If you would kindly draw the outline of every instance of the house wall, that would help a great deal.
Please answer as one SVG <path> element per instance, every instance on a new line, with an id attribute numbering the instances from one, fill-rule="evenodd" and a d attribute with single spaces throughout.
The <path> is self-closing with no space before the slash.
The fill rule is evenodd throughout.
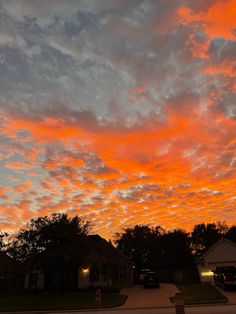
<path id="1" fill-rule="evenodd" d="M 33 273 L 27 272 L 25 275 L 24 289 L 27 290 L 43 290 L 44 288 L 44 273 L 39 270 L 39 271 L 36 270 L 32 272 Z M 32 277 L 36 275 L 36 280 L 32 280 Z"/>
<path id="2" fill-rule="evenodd" d="M 179 269 L 175 269 L 171 271 L 172 273 L 172 282 L 174 282 L 176 284 L 191 284 L 199 282 L 199 273 L 197 267 L 189 266 L 191 267 L 183 267 Z"/>
<path id="3" fill-rule="evenodd" d="M 94 281 L 93 282 L 93 286 L 96 287 L 96 286 L 103 287 L 111 287 L 112 285 L 112 280 L 110 279 L 105 279 L 103 274 L 100 274 L 99 279 L 100 280 Z M 90 284 L 91 286 L 91 281 Z"/>
<path id="4" fill-rule="evenodd" d="M 221 241 L 213 250 L 209 252 L 204 259 L 206 263 L 213 263 L 230 262 L 235 262 L 236 260 L 236 245 L 228 241 Z"/>
<path id="5" fill-rule="evenodd" d="M 92 286 L 95 287 L 99 286 L 100 287 L 105 287 L 112 286 L 112 282 L 111 277 L 110 275 L 109 278 L 105 278 L 104 274 L 103 273 L 99 273 L 98 280 L 93 280 L 93 282 L 90 281 L 90 270 L 91 270 L 90 266 L 86 266 L 88 267 L 81 268 L 79 269 L 78 274 L 78 288 L 80 289 L 84 289 L 88 288 Z"/>
<path id="6" fill-rule="evenodd" d="M 12 258 L 8 256 L 5 252 L 0 251 L 0 293 L 3 292 L 14 292 L 23 290 L 24 286 L 24 270 L 21 264 L 16 261 Z"/>
<path id="7" fill-rule="evenodd" d="M 44 279 L 45 277 L 43 273 L 39 273 L 38 276 L 38 288 L 39 290 L 43 290 L 44 288 Z"/>
<path id="8" fill-rule="evenodd" d="M 133 265 L 129 264 L 126 264 L 125 266 L 125 270 L 126 274 L 125 279 L 123 282 L 123 286 L 128 287 L 132 286 L 134 282 L 134 269 Z"/>
<path id="9" fill-rule="evenodd" d="M 213 270 L 218 266 L 236 266 L 236 245 L 233 244 L 228 241 L 221 241 L 215 248 L 206 255 L 202 262 L 197 265 L 201 281 L 204 282 L 209 282 L 213 281 L 213 274 L 212 270 Z"/>
<path id="10" fill-rule="evenodd" d="M 29 289 L 29 282 L 30 274 L 28 273 L 25 274 L 24 289 L 27 290 Z"/>
<path id="11" fill-rule="evenodd" d="M 127 287 L 133 285 L 133 276 L 134 270 L 133 265 L 128 262 L 126 258 L 125 258 L 110 245 L 106 241 L 102 242 L 103 246 L 99 246 L 96 251 L 93 251 L 85 261 L 83 267 L 80 268 L 78 272 L 78 289 L 85 289 L 89 287 L 98 287 L 96 286 L 105 287 Z"/>
<path id="12" fill-rule="evenodd" d="M 5 292 L 13 292 L 22 291 L 24 288 L 24 275 L 23 273 L 5 272 L 0 271 L 0 293 Z"/>
<path id="13" fill-rule="evenodd" d="M 90 285 L 90 269 L 89 267 L 85 267 L 83 268 L 79 268 L 78 273 L 78 288 L 81 289 L 85 289 L 89 287 Z"/>
<path id="14" fill-rule="evenodd" d="M 211 263 L 206 263 L 198 265 L 198 269 L 200 277 L 201 282 L 213 282 L 213 274 L 212 270 L 219 266 L 235 266 L 236 268 L 236 261 L 228 262 L 227 262 L 223 261 L 225 262 Z"/>
<path id="15" fill-rule="evenodd" d="M 107 269 L 107 275 L 106 277 L 104 273 L 100 272 L 99 272 L 98 276 L 98 280 L 95 280 L 91 281 L 90 274 L 91 266 L 87 266 L 79 269 L 78 274 L 78 288 L 80 289 L 84 289 L 88 288 L 92 286 L 95 287 L 99 286 L 100 287 L 127 287 L 132 286 L 133 282 L 133 269 L 132 265 L 128 264 L 123 264 L 125 265 L 117 265 L 112 267 L 117 267 L 117 269 L 111 270 Z M 117 271 L 115 275 L 114 270 Z M 96 262 L 94 265 L 96 266 Z"/>

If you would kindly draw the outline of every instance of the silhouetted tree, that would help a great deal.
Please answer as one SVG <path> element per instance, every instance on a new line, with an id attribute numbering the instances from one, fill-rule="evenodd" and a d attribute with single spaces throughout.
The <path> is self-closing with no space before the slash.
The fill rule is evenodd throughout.
<path id="1" fill-rule="evenodd" d="M 151 252 L 154 238 L 158 237 L 162 234 L 163 230 L 160 226 L 153 228 L 147 225 L 137 225 L 132 228 L 126 228 L 123 233 L 114 235 L 116 238 L 115 243 L 118 249 L 132 260 L 135 264 L 137 269 L 140 269 L 146 267 L 151 267 Z"/>
<path id="2" fill-rule="evenodd" d="M 157 248 L 158 255 L 156 257 L 155 255 L 156 261 L 153 263 L 159 266 L 159 268 L 166 269 L 164 268 L 170 269 L 179 268 L 191 265 L 193 261 L 193 257 L 191 252 L 189 234 L 184 231 L 185 230 L 177 229 L 176 230 L 168 232 L 164 234 L 158 239 Z"/>
<path id="3" fill-rule="evenodd" d="M 85 238 L 89 231 L 90 226 L 90 222 L 84 222 L 77 216 L 70 218 L 65 214 L 57 214 L 59 213 L 49 216 L 41 217 L 31 220 L 27 228 L 20 230 L 11 243 L 8 250 L 9 254 L 18 260 L 24 262 L 28 269 L 29 275 L 31 276 L 33 269 L 38 268 L 38 269 L 43 268 L 45 275 L 45 280 L 46 288 L 49 289 L 66 290 L 70 288 L 76 288 L 77 282 L 78 269 L 84 256 L 87 252 L 88 248 L 86 247 Z"/>
<path id="4" fill-rule="evenodd" d="M 0 231 L 0 251 L 3 251 L 6 247 L 7 243 L 6 245 L 5 240 L 8 235 L 6 232 L 4 232 Z"/>
<path id="5" fill-rule="evenodd" d="M 177 268 L 191 265 L 193 260 L 191 252 L 189 234 L 184 231 L 179 229 L 171 232 L 166 232 L 159 226 L 152 228 L 147 225 L 137 225 L 133 228 L 124 229 L 124 233 L 118 235 L 118 239 L 115 241 L 118 249 L 131 258 L 132 261 L 136 264 L 136 268 L 139 269 L 148 267 L 156 269 L 161 268 Z"/>
<path id="6" fill-rule="evenodd" d="M 228 226 L 223 222 L 224 223 L 220 222 L 216 223 L 209 223 L 207 224 L 203 223 L 195 225 L 191 234 L 191 244 L 194 255 L 199 256 L 203 254 L 205 252 L 221 238 L 225 236 L 228 231 Z"/>
<path id="7" fill-rule="evenodd" d="M 231 226 L 225 235 L 226 238 L 236 243 L 236 226 L 234 225 L 232 226 Z"/>
<path id="8" fill-rule="evenodd" d="M 9 248 L 9 252 L 12 256 L 21 261 L 24 261 L 33 257 L 45 251 L 49 251 L 58 247 L 65 244 L 75 240 L 79 235 L 87 235 L 90 227 L 90 222 L 84 222 L 77 216 L 70 218 L 65 214 L 56 213 L 50 216 L 40 217 L 36 219 L 32 219 L 29 224 L 25 229 L 21 229 L 16 235 L 11 243 Z"/>

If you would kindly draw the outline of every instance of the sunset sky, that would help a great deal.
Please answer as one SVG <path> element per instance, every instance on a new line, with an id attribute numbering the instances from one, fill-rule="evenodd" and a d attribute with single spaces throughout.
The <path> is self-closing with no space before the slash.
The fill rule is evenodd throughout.
<path id="1" fill-rule="evenodd" d="M 24 0 L 0 0 L 0 203 L 0 230 L 16 231 L 32 218 L 55 212 L 65 212 L 92 221 L 93 231 L 107 238 L 126 227 L 141 224 L 160 225 L 166 229 L 181 228 L 189 230 L 197 223 L 223 221 L 230 225 L 236 222 L 236 0 Z"/>

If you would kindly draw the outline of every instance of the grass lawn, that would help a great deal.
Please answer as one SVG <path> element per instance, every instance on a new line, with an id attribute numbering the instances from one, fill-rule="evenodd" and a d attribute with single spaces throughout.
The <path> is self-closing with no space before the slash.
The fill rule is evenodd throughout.
<path id="1" fill-rule="evenodd" d="M 95 295 L 90 293 L 81 293 L 76 293 L 29 293 L 13 295 L 0 295 L 0 311 L 16 311 L 39 310 L 68 310 L 85 309 L 96 308 Z M 124 295 L 104 293 L 102 296 L 102 307 L 107 308 L 111 308 L 123 305 L 128 297 Z"/>
<path id="2" fill-rule="evenodd" d="M 184 297 L 184 300 L 186 305 L 197 304 L 203 304 L 222 303 L 226 303 L 228 300 L 225 296 L 212 285 L 209 283 L 197 283 L 199 284 L 185 285 L 178 285 L 179 290 L 183 293 Z"/>

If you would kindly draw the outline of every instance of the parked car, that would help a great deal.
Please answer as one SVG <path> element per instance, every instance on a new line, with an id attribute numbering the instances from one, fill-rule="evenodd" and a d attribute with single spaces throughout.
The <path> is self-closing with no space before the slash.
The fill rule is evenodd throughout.
<path id="1" fill-rule="evenodd" d="M 141 269 L 139 273 L 138 282 L 142 284 L 144 283 L 144 277 L 146 273 L 151 271 L 151 269 Z"/>
<path id="2" fill-rule="evenodd" d="M 160 284 L 159 283 L 159 279 L 157 273 L 153 271 L 148 271 L 150 272 L 146 272 L 144 276 L 144 288 L 153 287 L 159 288 Z"/>
<path id="3" fill-rule="evenodd" d="M 225 291 L 228 287 L 236 286 L 236 267 L 232 266 L 222 266 L 220 267 L 216 267 L 215 271 L 214 269 L 213 271 L 214 275 L 213 276 L 215 284 L 218 285 L 222 286 Z"/>

